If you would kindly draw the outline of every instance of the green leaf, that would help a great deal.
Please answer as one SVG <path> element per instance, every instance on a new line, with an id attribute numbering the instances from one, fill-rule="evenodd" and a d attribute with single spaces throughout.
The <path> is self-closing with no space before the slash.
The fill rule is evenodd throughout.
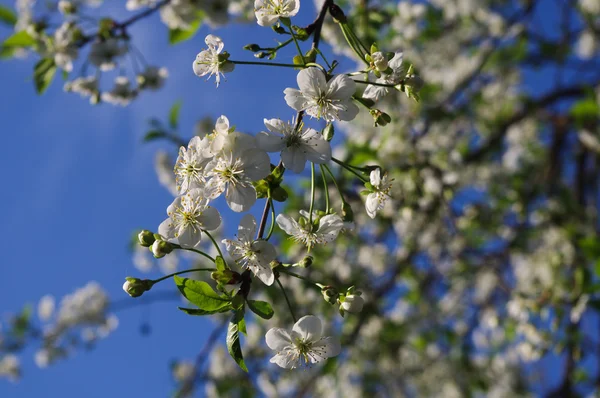
<path id="1" fill-rule="evenodd" d="M 242 352 L 241 347 L 239 333 L 240 329 L 239 325 L 242 320 L 243 322 L 243 308 L 242 310 L 236 311 L 231 320 L 229 324 L 228 329 L 226 341 L 228 351 L 231 356 L 236 362 L 240 368 L 246 372 L 249 372 L 244 361 Z"/>
<path id="2" fill-rule="evenodd" d="M 577 126 L 582 127 L 587 125 L 594 124 L 598 120 L 598 116 L 600 113 L 600 107 L 596 102 L 594 98 L 586 98 L 575 103 L 571 109 L 570 112 L 574 119 Z"/>
<path id="3" fill-rule="evenodd" d="M 215 265 L 216 263 L 217 270 L 222 271 L 226 270 L 227 268 L 226 264 L 222 256 L 217 256 L 215 260 Z"/>
<path id="4" fill-rule="evenodd" d="M 173 105 L 170 110 L 169 115 L 169 124 L 172 129 L 177 129 L 181 106 L 182 106 L 182 102 L 178 99 Z"/>
<path id="5" fill-rule="evenodd" d="M 3 44 L 4 47 L 31 47 L 36 44 L 36 40 L 30 35 L 25 31 L 20 31 L 15 33 L 11 36 L 6 39 Z"/>
<path id="6" fill-rule="evenodd" d="M 260 317 L 264 319 L 271 319 L 274 314 L 274 311 L 269 303 L 264 301 L 254 300 L 248 300 L 247 303 L 250 310 Z"/>
<path id="7" fill-rule="evenodd" d="M 12 47 L 0 46 L 0 59 L 8 59 L 12 58 L 15 52 L 16 48 L 14 47 Z"/>
<path id="8" fill-rule="evenodd" d="M 15 13 L 11 8 L 1 5 L 0 6 L 0 21 L 5 23 L 11 26 L 15 25 L 17 21 L 17 17 Z"/>
<path id="9" fill-rule="evenodd" d="M 144 136 L 143 141 L 145 142 L 149 142 L 158 139 L 162 138 L 167 137 L 167 135 L 164 131 L 156 130 L 151 130 Z"/>
<path id="10" fill-rule="evenodd" d="M 49 58 L 43 58 L 35 65 L 34 72 L 34 83 L 38 94 L 43 94 L 46 90 L 52 81 L 55 75 L 57 68 L 55 63 L 53 59 Z"/>
<path id="11" fill-rule="evenodd" d="M 231 308 L 230 306 L 226 306 L 217 310 L 211 311 L 204 310 L 200 309 L 194 309 L 190 308 L 178 307 L 179 309 L 189 315 L 199 316 L 206 315 L 212 315 L 218 313 L 223 313 L 227 312 L 232 309 Z"/>
<path id="12" fill-rule="evenodd" d="M 188 40 L 195 36 L 196 32 L 197 32 L 201 25 L 201 16 L 197 20 L 191 23 L 189 28 L 184 30 L 182 29 L 169 29 L 169 43 L 172 45 Z"/>
<path id="13" fill-rule="evenodd" d="M 231 299 L 226 296 L 222 296 L 215 292 L 208 283 L 191 279 L 174 276 L 175 282 L 182 295 L 188 299 L 192 303 L 201 309 L 207 311 L 216 311 L 231 305 Z"/>

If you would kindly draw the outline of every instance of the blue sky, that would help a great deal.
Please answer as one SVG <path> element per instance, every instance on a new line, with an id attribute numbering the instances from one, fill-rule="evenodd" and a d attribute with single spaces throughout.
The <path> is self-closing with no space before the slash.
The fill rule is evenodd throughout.
<path id="1" fill-rule="evenodd" d="M 127 299 L 121 288 L 125 276 L 136 274 L 127 245 L 133 230 L 141 228 L 155 229 L 166 216 L 165 211 L 173 197 L 157 183 L 152 159 L 162 143 L 142 144 L 141 139 L 147 129 L 147 120 L 152 117 L 164 118 L 175 100 L 183 100 L 180 128 L 183 137 L 191 136 L 195 121 L 206 115 L 214 117 L 225 114 L 238 129 L 253 133 L 261 130 L 263 117 L 291 118 L 295 113 L 283 101 L 283 89 L 294 84 L 296 71 L 239 66 L 217 90 L 213 80 L 207 82 L 193 74 L 191 66 L 196 54 L 204 47 L 204 36 L 212 30 L 205 26 L 190 42 L 173 47 L 167 45 L 167 29 L 153 16 L 130 29 L 134 41 L 149 63 L 168 67 L 170 75 L 166 87 L 157 93 L 146 92 L 128 108 L 105 105 L 93 107 L 77 95 L 64 93 L 59 76 L 44 96 L 36 96 L 31 79 L 35 58 L 0 62 L 2 81 L 2 106 L 0 110 L 4 151 L 0 159 L 0 167 L 5 171 L 0 205 L 4 214 L 0 238 L 5 243 L 0 262 L 0 319 L 6 321 L 9 314 L 19 311 L 26 302 L 36 305 L 42 295 L 51 294 L 58 299 L 92 280 L 99 282 L 113 299 Z M 212 328 L 205 320 L 186 316 L 176 309 L 177 301 L 119 311 L 119 328 L 92 351 L 82 351 L 45 369 L 38 369 L 33 360 L 35 343 L 20 356 L 24 373 L 22 381 L 16 385 L 0 378 L 0 397 L 40 397 L 47 396 L 101 398 L 115 396 L 166 397 L 173 389 L 168 366 L 175 357 L 193 359 Z M 264 45 L 274 43 L 274 32 L 251 24 L 213 31 L 222 37 L 233 59 L 253 60 L 252 54 L 242 50 L 248 39 Z M 314 16 L 308 2 L 298 23 L 309 22 Z M 106 14 L 128 16 L 125 11 L 112 2 Z M 141 336 L 139 326 L 147 321 L 152 326 L 151 336 Z M 7 37 L 11 30 L 0 25 L 0 37 Z M 12 1 L 0 0 L 0 4 L 12 6 Z M 171 289 L 168 282 L 157 289 Z M 161 276 L 158 271 L 148 277 Z"/>

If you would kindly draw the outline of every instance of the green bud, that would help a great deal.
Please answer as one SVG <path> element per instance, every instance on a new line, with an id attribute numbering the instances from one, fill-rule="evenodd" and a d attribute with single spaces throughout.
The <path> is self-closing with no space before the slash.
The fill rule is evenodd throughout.
<path id="1" fill-rule="evenodd" d="M 259 52 L 254 54 L 255 58 L 262 59 L 268 56 L 270 54 L 267 52 Z"/>
<path id="2" fill-rule="evenodd" d="M 304 65 L 304 58 L 299 55 L 297 55 L 293 57 L 293 64 L 296 65 Z"/>
<path id="3" fill-rule="evenodd" d="M 325 140 L 330 141 L 333 139 L 334 135 L 334 127 L 332 123 L 328 123 L 324 129 L 322 133 L 323 136 Z"/>
<path id="4" fill-rule="evenodd" d="M 301 262 L 300 261 L 299 266 L 303 268 L 307 268 L 311 266 L 313 262 L 313 257 L 311 256 L 305 256 Z"/>
<path id="5" fill-rule="evenodd" d="M 304 41 L 308 39 L 310 35 L 305 29 L 297 26 L 293 26 L 294 31 L 297 38 L 298 39 L 302 41 Z"/>
<path id="6" fill-rule="evenodd" d="M 305 227 L 307 225 L 308 221 L 306 218 L 302 217 L 299 218 L 299 223 L 301 227 Z"/>
<path id="7" fill-rule="evenodd" d="M 272 27 L 271 27 L 274 32 L 278 34 L 285 34 L 286 32 L 286 30 L 282 27 L 279 25 L 272 25 Z"/>
<path id="8" fill-rule="evenodd" d="M 126 277 L 126 281 L 123 286 L 123 290 L 127 293 L 132 297 L 139 297 L 145 292 L 150 290 L 154 284 L 152 280 L 146 279 L 142 280 L 137 278 L 131 277 Z"/>
<path id="9" fill-rule="evenodd" d="M 254 52 L 256 52 L 260 50 L 262 48 L 257 44 L 251 43 L 253 44 L 247 44 L 247 45 L 243 47 L 243 49 L 248 50 Z"/>
<path id="10" fill-rule="evenodd" d="M 147 230 L 143 230 L 139 232 L 138 237 L 139 244 L 144 247 L 150 247 L 156 240 L 153 233 L 151 231 Z"/>
<path id="11" fill-rule="evenodd" d="M 306 63 L 313 63 L 316 61 L 317 55 L 318 53 L 316 49 L 310 49 L 305 55 L 304 59 Z"/>
<path id="12" fill-rule="evenodd" d="M 241 275 L 238 273 L 229 269 L 224 269 L 226 270 L 212 272 L 210 278 L 221 284 L 228 285 L 233 285 L 239 283 L 241 280 Z"/>
<path id="13" fill-rule="evenodd" d="M 373 43 L 371 46 L 370 50 L 371 54 L 373 54 L 379 51 L 379 49 L 377 43 Z"/>
<path id="14" fill-rule="evenodd" d="M 421 90 L 424 85 L 424 81 L 423 80 L 420 76 L 412 74 L 412 75 L 407 76 L 405 80 L 405 86 L 411 87 L 410 88 L 413 93 L 417 93 Z"/>
<path id="15" fill-rule="evenodd" d="M 322 289 L 322 295 L 325 301 L 326 301 L 331 304 L 335 304 L 337 302 L 339 294 L 337 290 L 334 287 L 330 286 L 324 286 Z"/>
<path id="16" fill-rule="evenodd" d="M 156 240 L 151 246 L 151 250 L 155 258 L 161 258 L 168 254 L 172 252 L 174 248 L 172 244 L 168 242 L 160 240 Z"/>
<path id="17" fill-rule="evenodd" d="M 382 126 L 384 126 L 390 123 L 392 119 L 391 118 L 388 114 L 377 109 L 370 109 L 369 111 L 373 118 L 375 127 Z"/>

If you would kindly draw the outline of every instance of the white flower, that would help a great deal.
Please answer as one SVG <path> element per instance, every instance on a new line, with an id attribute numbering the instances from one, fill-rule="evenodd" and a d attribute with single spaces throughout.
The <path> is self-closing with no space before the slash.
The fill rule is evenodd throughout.
<path id="1" fill-rule="evenodd" d="M 171 29 L 177 29 L 188 30 L 192 24 L 198 20 L 199 5 L 197 0 L 172 0 L 165 6 L 161 8 L 160 13 L 161 20 Z"/>
<path id="2" fill-rule="evenodd" d="M 213 74 L 215 76 L 217 87 L 219 87 L 221 75 L 233 71 L 235 66 L 232 62 L 227 61 L 228 54 L 226 52 L 221 55 L 224 47 L 224 44 L 220 38 L 214 35 L 210 34 L 205 39 L 208 48 L 200 52 L 193 63 L 193 69 L 195 74 L 200 77 L 209 74 L 209 79 Z"/>
<path id="3" fill-rule="evenodd" d="M 222 242 L 227 245 L 227 249 L 232 257 L 240 266 L 249 268 L 262 282 L 269 286 L 273 284 L 274 280 L 274 274 L 270 264 L 276 257 L 276 251 L 274 246 L 270 243 L 261 239 L 254 239 L 257 224 L 254 216 L 250 214 L 246 214 L 242 219 L 238 228 L 237 241 L 224 239 Z"/>
<path id="4" fill-rule="evenodd" d="M 152 7 L 160 0 L 127 0 L 126 6 L 125 6 L 128 11 L 133 11 L 140 8 L 145 7 Z"/>
<path id="5" fill-rule="evenodd" d="M 229 120 L 225 115 L 221 115 L 215 123 L 215 127 L 213 133 L 205 135 L 207 139 L 209 145 L 203 149 L 203 153 L 205 157 L 213 157 L 223 150 L 228 142 L 232 140 L 229 139 L 230 129 L 230 124 Z"/>
<path id="6" fill-rule="evenodd" d="M 123 45 L 116 38 L 111 38 L 101 41 L 97 41 L 92 44 L 89 55 L 89 61 L 94 65 L 98 67 L 103 71 L 106 71 L 114 69 L 116 65 L 116 58 L 117 58 L 127 53 L 127 47 Z"/>
<path id="7" fill-rule="evenodd" d="M 168 76 L 168 71 L 165 67 L 160 68 L 152 66 L 147 66 L 145 70 L 140 74 L 137 75 L 137 81 L 140 89 L 147 89 L 156 90 L 162 87 L 165 81 Z"/>
<path id="8" fill-rule="evenodd" d="M 65 91 L 77 93 L 84 97 L 90 97 L 90 103 L 97 103 L 99 93 L 98 86 L 98 80 L 96 76 L 91 76 L 87 77 L 81 77 L 65 83 L 64 88 Z"/>
<path id="9" fill-rule="evenodd" d="M 368 216 L 374 218 L 377 211 L 382 210 L 389 196 L 389 192 L 391 188 L 391 182 L 388 178 L 387 173 L 381 176 L 381 170 L 378 168 L 370 172 L 370 183 L 374 191 L 368 194 L 365 205 Z"/>
<path id="10" fill-rule="evenodd" d="M 392 73 L 388 74 L 382 73 L 381 77 L 374 82 L 381 84 L 387 84 L 396 85 L 400 83 L 406 76 L 407 71 L 402 63 L 403 59 L 403 52 L 396 52 L 393 58 L 386 65 L 392 69 Z M 377 86 L 373 85 L 368 85 L 363 94 L 363 98 L 372 99 L 373 101 L 377 101 L 386 95 L 390 92 L 390 87 Z"/>
<path id="11" fill-rule="evenodd" d="M 279 214 L 276 219 L 277 225 L 296 241 L 302 243 L 307 246 L 309 250 L 316 244 L 326 244 L 335 240 L 344 226 L 344 222 L 340 216 L 336 214 L 325 215 L 319 219 L 319 224 L 317 230 L 313 231 L 316 227 L 308 222 L 309 214 L 304 211 L 300 211 L 302 218 L 301 224 L 289 216 L 284 214 Z M 313 216 L 313 221 L 317 218 Z"/>
<path id="12" fill-rule="evenodd" d="M 44 295 L 40 300 L 38 304 L 38 317 L 43 321 L 48 321 L 52 316 L 54 312 L 55 308 L 55 298 L 51 295 Z"/>
<path id="13" fill-rule="evenodd" d="M 20 378 L 21 374 L 20 363 L 18 357 L 12 354 L 6 354 L 0 358 L 0 377 L 7 377 L 10 381 L 15 382 Z"/>
<path id="14" fill-rule="evenodd" d="M 128 78 L 123 76 L 118 76 L 115 80 L 115 85 L 111 91 L 102 93 L 101 98 L 103 102 L 112 103 L 110 104 L 125 106 L 129 104 L 132 100 L 136 98 L 138 93 L 137 89 L 132 89 L 130 86 L 130 82 Z"/>
<path id="15" fill-rule="evenodd" d="M 309 366 L 327 359 L 327 358 L 337 356 L 341 351 L 341 347 L 338 340 L 333 337 L 321 337 L 322 333 L 322 327 L 320 319 L 311 315 L 303 317 L 296 322 L 291 331 L 280 328 L 272 328 L 266 334 L 266 344 L 273 350 L 278 353 L 270 359 L 270 363 L 275 363 L 283 368 L 290 369 Z"/>
<path id="16" fill-rule="evenodd" d="M 281 151 L 281 160 L 286 168 L 298 173 L 303 171 L 307 160 L 314 163 L 321 164 L 325 163 L 331 160 L 331 147 L 329 142 L 323 138 L 321 134 L 312 128 L 304 129 L 302 125 L 295 129 L 293 124 L 287 123 L 279 119 L 264 119 L 264 123 L 269 132 L 260 132 L 256 137 L 258 146 L 268 152 L 276 152 Z"/>
<path id="17" fill-rule="evenodd" d="M 364 305 L 364 299 L 359 295 L 350 294 L 346 296 L 344 301 L 341 305 L 341 307 L 344 311 L 352 313 L 357 313 L 361 312 Z"/>
<path id="18" fill-rule="evenodd" d="M 388 69 L 388 60 L 386 56 L 386 55 L 379 51 L 372 54 L 372 58 L 374 66 L 376 67 L 378 71 L 383 72 Z"/>
<path id="19" fill-rule="evenodd" d="M 255 14 L 257 19 L 257 23 L 261 26 L 271 26 L 280 18 L 289 18 L 295 16 L 298 12 L 300 8 L 300 4 L 299 0 L 255 0 L 254 5 Z"/>
<path id="20" fill-rule="evenodd" d="M 340 120 L 349 121 L 354 119 L 358 113 L 359 109 L 352 101 L 352 97 L 356 89 L 356 83 L 346 75 L 337 75 L 327 83 L 324 73 L 318 68 L 310 67 L 300 71 L 297 76 L 297 82 L 300 89 L 287 88 L 284 90 L 286 103 L 297 111 L 304 111 L 309 115 L 318 119 L 322 118 L 329 122 L 335 120 Z"/>
<path id="21" fill-rule="evenodd" d="M 214 230 L 219 227 L 221 220 L 220 214 L 214 207 L 208 206 L 208 199 L 204 197 L 204 192 L 200 189 L 191 189 L 187 194 L 177 197 L 167 209 L 168 218 L 159 225 L 158 234 L 165 236 L 170 241 L 178 243 L 182 246 L 187 247 L 194 247 L 198 245 L 201 239 L 201 234 L 203 230 Z"/>
<path id="22" fill-rule="evenodd" d="M 225 143 L 225 149 L 206 166 L 206 177 L 211 179 L 205 185 L 208 198 L 213 199 L 225 192 L 228 205 L 234 212 L 241 212 L 250 209 L 256 200 L 256 191 L 252 183 L 265 177 L 270 173 L 270 159 L 266 152 L 254 147 L 254 137 L 241 133 L 235 132 L 228 135 L 229 144 Z"/>
<path id="23" fill-rule="evenodd" d="M 75 42 L 74 33 L 79 30 L 73 22 L 64 22 L 55 32 L 53 41 L 48 41 L 46 51 L 48 56 L 52 56 L 57 66 L 67 72 L 71 72 L 73 67 L 73 62 L 78 56 L 78 48 Z"/>
<path id="24" fill-rule="evenodd" d="M 187 148 L 182 146 L 179 151 L 179 156 L 176 162 L 174 170 L 176 178 L 177 188 L 180 194 L 185 194 L 188 190 L 202 187 L 206 181 L 205 174 L 205 168 L 212 158 L 204 156 L 204 152 L 209 144 L 208 140 L 195 136 L 190 141 Z"/>

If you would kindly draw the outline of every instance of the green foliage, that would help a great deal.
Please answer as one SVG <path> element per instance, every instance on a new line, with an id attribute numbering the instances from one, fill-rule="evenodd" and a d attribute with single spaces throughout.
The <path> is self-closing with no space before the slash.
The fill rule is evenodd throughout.
<path id="1" fill-rule="evenodd" d="M 179 120 L 181 105 L 182 107 L 182 102 L 179 100 L 174 103 L 169 112 L 169 126 L 173 129 L 177 129 Z"/>
<path id="2" fill-rule="evenodd" d="M 57 67 L 53 59 L 49 58 L 43 58 L 35 64 L 34 73 L 34 82 L 36 90 L 38 94 L 42 94 L 46 91 L 53 79 L 56 73 Z"/>
<path id="3" fill-rule="evenodd" d="M 243 308 L 236 310 L 229 324 L 227 334 L 226 343 L 228 351 L 231 356 L 236 362 L 240 368 L 246 372 L 248 372 L 248 370 L 244 360 L 240 341 L 239 332 L 241 331 L 245 332 L 244 309 Z"/>
<path id="4" fill-rule="evenodd" d="M 573 117 L 575 122 L 578 127 L 584 127 L 596 123 L 600 114 L 600 107 L 594 98 L 588 98 L 575 102 L 570 111 L 571 116 Z"/>
<path id="5" fill-rule="evenodd" d="M 230 305 L 223 307 L 216 310 L 208 311 L 210 310 L 197 309 L 178 307 L 179 309 L 189 315 L 200 316 L 207 315 L 211 315 L 219 313 L 224 313 L 229 311 L 232 309 Z"/>
<path id="6" fill-rule="evenodd" d="M 202 310 L 210 312 L 213 311 L 218 312 L 222 309 L 231 305 L 231 298 L 225 295 L 220 295 L 212 289 L 212 288 L 208 283 L 187 278 L 182 278 L 178 276 L 174 276 L 174 279 L 177 286 L 182 295 L 187 298 L 190 302 L 197 306 Z"/>
<path id="7" fill-rule="evenodd" d="M 193 22 L 189 25 L 191 26 L 187 29 L 177 29 L 179 28 L 169 30 L 169 43 L 172 45 L 186 41 L 194 37 L 200 27 L 203 18 L 203 14 L 199 14 L 198 18 Z"/>
<path id="8" fill-rule="evenodd" d="M 268 302 L 256 300 L 248 300 L 247 303 L 250 310 L 260 317 L 264 319 L 271 319 L 274 314 L 274 310 Z"/>
<path id="9" fill-rule="evenodd" d="M 6 6 L 0 5 L 0 22 L 2 22 L 10 26 L 14 26 L 15 25 L 17 21 L 17 17 L 14 11 L 10 8 Z"/>
<path id="10" fill-rule="evenodd" d="M 166 132 L 159 130 L 149 130 L 151 131 L 147 132 L 143 139 L 144 142 L 148 142 L 153 141 L 159 139 L 168 137 L 168 135 Z"/>
<path id="11" fill-rule="evenodd" d="M 25 31 L 20 31 L 15 33 L 11 36 L 6 39 L 3 44 L 4 47 L 10 47 L 25 48 L 34 46 L 36 44 L 36 40 L 28 33 Z"/>
<path id="12" fill-rule="evenodd" d="M 227 266 L 222 256 L 217 256 L 215 260 L 215 262 L 217 270 L 222 271 L 223 271 L 227 269 Z"/>

